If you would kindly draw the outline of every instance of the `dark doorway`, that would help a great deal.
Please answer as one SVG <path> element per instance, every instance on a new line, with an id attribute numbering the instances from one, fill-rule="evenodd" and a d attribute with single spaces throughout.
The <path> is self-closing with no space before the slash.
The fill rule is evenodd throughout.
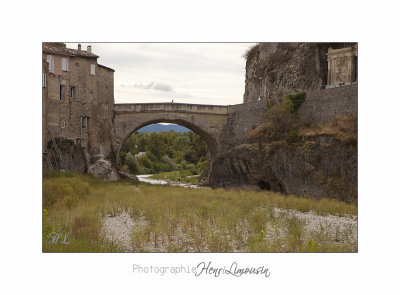
<path id="1" fill-rule="evenodd" d="M 258 183 L 260 188 L 263 190 L 267 190 L 270 191 L 271 189 L 271 187 L 269 183 L 264 181 L 259 181 L 259 183 Z"/>

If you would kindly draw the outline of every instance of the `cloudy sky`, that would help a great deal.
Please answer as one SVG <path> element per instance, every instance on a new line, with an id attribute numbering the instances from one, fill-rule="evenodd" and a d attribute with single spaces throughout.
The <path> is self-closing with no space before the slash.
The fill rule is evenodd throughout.
<path id="1" fill-rule="evenodd" d="M 245 83 L 245 60 L 242 56 L 245 51 L 254 44 L 251 43 L 92 43 L 92 52 L 100 56 L 98 62 L 115 70 L 114 80 L 115 90 L 114 96 L 116 103 L 159 102 L 170 102 L 173 98 L 174 102 L 208 104 L 220 104 L 225 105 L 242 103 Z M 77 43 L 67 43 L 68 48 L 77 48 Z M 82 43 L 82 49 L 86 49 L 87 43 Z"/>

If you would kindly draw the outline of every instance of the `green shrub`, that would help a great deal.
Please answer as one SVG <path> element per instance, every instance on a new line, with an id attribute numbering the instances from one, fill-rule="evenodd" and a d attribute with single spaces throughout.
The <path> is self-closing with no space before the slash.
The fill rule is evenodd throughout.
<path id="1" fill-rule="evenodd" d="M 153 164 L 151 160 L 146 156 L 148 155 L 143 155 L 145 156 L 138 157 L 137 160 L 141 166 L 143 166 L 147 168 L 151 169 L 153 168 Z"/>
<path id="2" fill-rule="evenodd" d="M 129 172 L 135 174 L 138 172 L 138 164 L 136 159 L 130 152 L 128 153 L 127 153 L 125 158 L 125 162 L 129 169 Z"/>
<path id="3" fill-rule="evenodd" d="M 202 173 L 207 163 L 207 160 L 197 163 L 196 167 L 198 172 L 198 173 Z"/>
<path id="4" fill-rule="evenodd" d="M 299 92 L 291 93 L 285 96 L 285 97 L 282 101 L 282 105 L 285 105 L 289 107 L 291 112 L 293 113 L 297 113 L 301 106 L 304 102 L 306 98 L 306 92 L 302 91 Z"/>
<path id="5" fill-rule="evenodd" d="M 290 131 L 287 138 L 287 142 L 290 143 L 294 143 L 298 141 L 299 139 L 299 134 L 297 130 L 294 130 Z"/>

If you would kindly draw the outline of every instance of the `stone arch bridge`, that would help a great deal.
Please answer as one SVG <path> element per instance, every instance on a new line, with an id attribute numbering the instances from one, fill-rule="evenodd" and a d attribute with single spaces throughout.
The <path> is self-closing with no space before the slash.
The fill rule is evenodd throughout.
<path id="1" fill-rule="evenodd" d="M 136 104 L 114 104 L 114 150 L 119 162 L 119 154 L 123 144 L 132 133 L 141 128 L 150 124 L 163 122 L 168 123 L 175 123 L 188 128 L 198 134 L 206 141 L 209 151 L 209 164 L 202 178 L 208 179 L 208 174 L 213 161 L 222 148 L 222 141 L 228 120 L 228 106 L 216 105 L 184 104 L 182 103 L 140 103 Z"/>

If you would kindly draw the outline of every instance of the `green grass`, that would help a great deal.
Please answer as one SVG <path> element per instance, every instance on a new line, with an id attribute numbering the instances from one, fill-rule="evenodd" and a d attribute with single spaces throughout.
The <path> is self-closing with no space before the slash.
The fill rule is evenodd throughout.
<path id="1" fill-rule="evenodd" d="M 338 232 L 336 237 L 330 237 L 327 226 L 322 226 L 319 231 L 306 234 L 304 223 L 299 219 L 276 213 L 273 207 L 295 209 L 306 212 L 311 210 L 319 214 L 331 214 L 336 215 L 357 214 L 357 207 L 353 204 L 348 204 L 331 199 L 315 200 L 282 195 L 277 193 L 236 190 L 215 189 L 211 190 L 141 184 L 137 186 L 127 180 L 106 183 L 94 177 L 85 174 L 59 173 L 45 172 L 43 179 L 43 252 L 120 252 L 124 250 L 117 244 L 107 240 L 102 232 L 103 220 L 106 216 L 116 216 L 127 211 L 136 224 L 142 224 L 133 228 L 130 237 L 131 251 L 138 252 L 280 252 L 357 252 L 357 243 L 343 238 L 352 233 Z M 70 236 L 70 244 L 48 245 L 48 235 L 53 232 L 68 232 Z"/>
<path id="2" fill-rule="evenodd" d="M 183 171 L 178 171 L 164 172 L 157 174 L 152 175 L 150 178 L 154 179 L 167 180 L 178 182 L 194 184 L 198 182 L 198 176 L 196 175 L 194 176 L 192 172 L 188 170 L 181 170 Z"/>

